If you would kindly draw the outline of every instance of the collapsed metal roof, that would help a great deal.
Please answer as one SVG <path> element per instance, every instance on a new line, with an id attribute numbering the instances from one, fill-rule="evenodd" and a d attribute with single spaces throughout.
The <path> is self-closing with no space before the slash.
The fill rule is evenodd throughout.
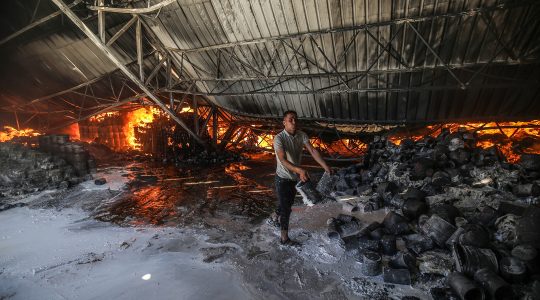
<path id="1" fill-rule="evenodd" d="M 539 90 L 540 13 L 538 1 L 401 1 L 309 0 L 218 0 L 90 1 L 61 2 L 104 43 L 98 46 L 53 3 L 60 0 L 28 1 L 22 4 L 18 1 L 10 0 L 2 13 L 5 25 L 0 37 L 0 51 L 3 61 L 0 76 L 0 105 L 8 117 L 15 113 L 31 115 L 42 114 L 53 120 L 75 120 L 148 95 L 111 61 L 111 55 L 132 73 L 161 101 L 179 101 L 187 96 L 225 109 L 238 117 L 275 118 L 290 109 L 296 110 L 301 118 L 334 123 L 420 123 L 462 120 L 524 120 L 538 118 L 540 114 Z"/>

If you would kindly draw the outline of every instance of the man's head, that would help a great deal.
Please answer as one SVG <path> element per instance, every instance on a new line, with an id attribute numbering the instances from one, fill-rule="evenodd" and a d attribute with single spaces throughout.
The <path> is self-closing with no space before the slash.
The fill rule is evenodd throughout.
<path id="1" fill-rule="evenodd" d="M 283 117 L 283 124 L 286 131 L 290 134 L 295 134 L 297 126 L 296 125 L 298 120 L 296 111 L 289 110 L 289 111 L 284 112 Z"/>

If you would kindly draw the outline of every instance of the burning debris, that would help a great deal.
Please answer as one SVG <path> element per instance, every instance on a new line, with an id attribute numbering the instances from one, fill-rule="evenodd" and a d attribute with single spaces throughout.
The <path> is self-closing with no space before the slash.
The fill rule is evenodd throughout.
<path id="1" fill-rule="evenodd" d="M 4 126 L 4 130 L 0 132 L 0 142 L 6 142 L 18 137 L 33 137 L 38 136 L 41 134 L 30 128 L 26 129 L 17 130 L 17 129 L 10 126 Z"/>
<path id="2" fill-rule="evenodd" d="M 362 163 L 339 170 L 327 188 L 338 201 L 343 201 L 343 211 L 351 215 L 341 215 L 328 221 L 328 235 L 331 239 L 341 239 L 348 249 L 357 250 L 364 275 L 375 276 L 382 274 L 382 280 L 387 283 L 420 286 L 422 281 L 439 278 L 428 285 L 434 299 L 446 299 L 451 291 L 462 299 L 483 299 L 485 293 L 494 299 L 509 299 L 513 297 L 538 297 L 538 270 L 536 266 L 539 258 L 537 250 L 540 245 L 540 187 L 540 155 L 524 153 L 525 145 L 530 148 L 535 142 L 520 133 L 520 128 L 515 129 L 499 143 L 486 142 L 486 137 L 465 129 L 453 130 L 441 128 L 436 135 L 432 133 L 412 139 L 400 139 L 375 136 Z M 381 209 L 389 210 L 383 221 L 363 224 L 359 213 L 368 213 Z M 517 138 L 512 145 L 508 140 L 510 135 Z M 502 127 L 498 132 L 508 133 Z"/>
<path id="3" fill-rule="evenodd" d="M 155 107 L 143 107 L 127 112 L 108 112 L 97 115 L 81 123 L 81 140 L 105 145 L 115 151 L 130 153 L 135 156 L 146 155 L 167 163 L 172 163 L 178 166 L 187 165 L 199 165 L 203 166 L 221 164 L 241 160 L 243 156 L 221 149 L 206 149 L 200 145 L 165 113 Z M 185 106 L 180 112 L 181 117 L 188 126 L 193 127 L 194 117 L 194 109 Z M 214 130 L 210 127 L 207 131 L 201 130 L 200 133 L 203 140 L 209 141 L 214 138 L 210 135 Z M 210 123 L 212 117 L 207 109 L 205 116 L 200 108 L 200 117 L 209 120 L 205 123 Z M 226 130 L 223 126 L 221 129 Z"/>

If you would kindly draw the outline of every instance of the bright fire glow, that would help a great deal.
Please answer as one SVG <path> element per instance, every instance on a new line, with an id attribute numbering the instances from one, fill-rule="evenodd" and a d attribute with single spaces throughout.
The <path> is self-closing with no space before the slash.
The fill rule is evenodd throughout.
<path id="1" fill-rule="evenodd" d="M 135 131 L 141 128 L 148 128 L 150 123 L 154 121 L 155 116 L 160 114 L 159 108 L 151 108 L 142 108 L 132 111 L 127 114 L 127 122 L 125 122 L 123 130 L 126 137 L 126 141 L 129 147 L 133 149 L 140 150 L 142 146 L 140 142 L 138 142 L 135 133 Z"/>
<path id="2" fill-rule="evenodd" d="M 78 123 L 74 123 L 60 130 L 59 133 L 65 134 L 69 135 L 71 140 L 80 140 L 80 134 L 79 125 Z"/>
<path id="3" fill-rule="evenodd" d="M 184 107 L 180 110 L 179 114 L 180 113 L 193 113 L 194 111 L 194 109 L 188 106 Z"/>
<path id="4" fill-rule="evenodd" d="M 264 148 L 267 149 L 272 149 L 273 145 L 273 140 L 275 136 L 276 135 L 270 134 L 265 134 L 263 135 L 259 135 L 257 138 L 257 143 L 258 147 Z"/>
<path id="5" fill-rule="evenodd" d="M 503 122 L 497 123 L 493 122 L 487 123 L 448 123 L 439 128 L 435 125 L 431 125 L 419 130 L 417 134 L 407 136 L 403 134 L 391 135 L 387 139 L 397 145 L 401 144 L 403 139 L 408 138 L 417 141 L 427 135 L 434 137 L 438 136 L 441 132 L 442 128 L 448 128 L 451 133 L 456 132 L 461 129 L 470 132 L 476 132 L 477 136 L 477 142 L 476 146 L 485 149 L 496 146 L 506 158 L 508 162 L 515 163 L 520 159 L 521 155 L 517 153 L 513 146 L 517 142 L 519 142 L 526 138 L 532 138 L 531 145 L 520 150 L 524 153 L 535 153 L 540 154 L 540 119 L 527 122 Z M 532 126 L 529 128 L 518 128 L 521 126 Z"/>
<path id="6" fill-rule="evenodd" d="M 116 117 L 120 115 L 119 112 L 105 112 L 91 117 L 90 116 L 89 121 L 94 122 L 101 122 L 110 117 Z"/>
<path id="7" fill-rule="evenodd" d="M 9 141 L 16 137 L 29 136 L 37 136 L 42 134 L 38 132 L 37 132 L 30 128 L 17 130 L 17 129 L 10 126 L 4 126 L 4 130 L 0 132 L 0 142 L 4 142 Z"/>

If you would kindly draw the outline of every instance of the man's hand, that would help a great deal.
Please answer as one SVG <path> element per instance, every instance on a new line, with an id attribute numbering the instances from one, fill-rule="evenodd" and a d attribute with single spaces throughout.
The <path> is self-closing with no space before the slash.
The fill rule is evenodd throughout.
<path id="1" fill-rule="evenodd" d="M 297 172 L 299 176 L 301 181 L 304 182 L 308 181 L 309 179 L 309 175 L 307 171 L 307 170 L 300 168 L 298 168 L 298 172 Z"/>
<path id="2" fill-rule="evenodd" d="M 320 154 L 310 143 L 305 143 L 307 144 L 304 144 L 306 148 L 311 155 L 324 170 L 330 174 L 333 174 L 333 170 L 328 166 Z"/>
<path id="3" fill-rule="evenodd" d="M 333 175 L 334 172 L 333 169 L 327 166 L 324 167 L 325 173 L 326 171 L 329 175 Z"/>

